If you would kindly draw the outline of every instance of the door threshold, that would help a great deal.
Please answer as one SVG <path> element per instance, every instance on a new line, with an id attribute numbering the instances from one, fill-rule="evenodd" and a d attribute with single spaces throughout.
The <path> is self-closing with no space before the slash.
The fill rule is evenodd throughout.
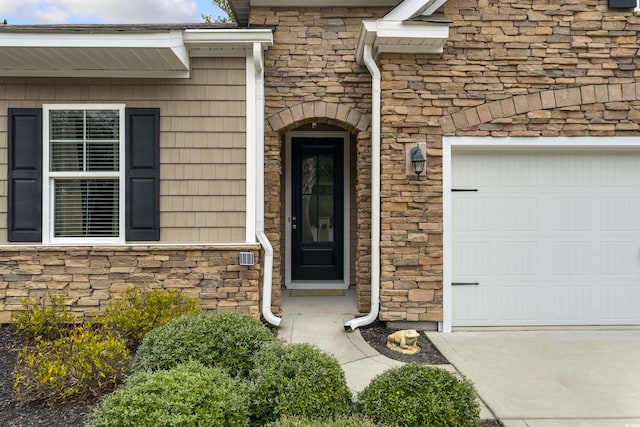
<path id="1" fill-rule="evenodd" d="M 295 289 L 341 289 L 345 290 L 349 288 L 349 284 L 346 283 L 342 280 L 313 281 L 311 280 L 300 280 L 296 281 L 293 281 L 286 285 L 286 288 L 290 290 Z"/>

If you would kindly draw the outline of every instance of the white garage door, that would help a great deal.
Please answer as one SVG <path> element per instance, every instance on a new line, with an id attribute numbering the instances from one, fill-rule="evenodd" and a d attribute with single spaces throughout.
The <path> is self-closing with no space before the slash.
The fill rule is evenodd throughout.
<path id="1" fill-rule="evenodd" d="M 585 325 L 640 324 L 640 153 L 631 151 L 618 153 L 562 151 L 531 152 L 517 151 L 477 152 L 454 152 L 452 168 L 453 234 L 453 324 L 459 326 Z"/>

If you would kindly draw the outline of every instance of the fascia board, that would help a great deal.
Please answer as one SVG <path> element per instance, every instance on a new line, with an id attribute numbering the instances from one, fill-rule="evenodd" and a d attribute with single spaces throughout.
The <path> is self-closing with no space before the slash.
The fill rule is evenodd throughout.
<path id="1" fill-rule="evenodd" d="M 59 47 L 70 48 L 116 48 L 120 47 L 127 48 L 170 48 L 182 42 L 181 31 L 168 31 L 170 32 L 150 33 L 63 33 L 51 32 L 47 33 L 37 32 L 28 33 L 22 32 L 11 33 L 7 32 L 0 33 L 0 47 L 12 47 L 55 48 Z"/>
<path id="2" fill-rule="evenodd" d="M 356 47 L 356 54 L 355 58 L 357 63 L 362 65 L 364 62 L 363 58 L 365 45 L 371 45 L 375 42 L 377 29 L 377 21 L 368 21 L 364 20 L 366 21 L 362 21 L 358 41 Z"/>
<path id="3" fill-rule="evenodd" d="M 207 45 L 213 47 L 216 45 L 240 45 L 248 48 L 252 48 L 254 43 L 260 43 L 263 49 L 273 45 L 273 35 L 271 30 L 266 29 L 251 29 L 243 30 L 231 29 L 227 30 L 207 29 L 188 29 L 184 31 L 183 38 L 185 45 L 191 47 Z"/>
<path id="4" fill-rule="evenodd" d="M 447 0 L 405 0 L 381 19 L 385 21 L 405 21 L 420 15 L 430 15 L 447 2 Z"/>
<path id="5" fill-rule="evenodd" d="M 377 28 L 377 38 L 421 38 L 442 39 L 446 40 L 449 36 L 449 25 L 445 23 L 402 22 L 379 21 Z"/>

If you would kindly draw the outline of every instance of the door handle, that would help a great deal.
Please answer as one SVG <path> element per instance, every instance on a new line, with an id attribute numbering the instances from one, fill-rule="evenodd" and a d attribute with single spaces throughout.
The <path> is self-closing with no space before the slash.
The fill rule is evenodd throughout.
<path id="1" fill-rule="evenodd" d="M 297 225 L 295 224 L 293 224 L 292 227 L 293 230 L 296 230 L 297 229 Z"/>

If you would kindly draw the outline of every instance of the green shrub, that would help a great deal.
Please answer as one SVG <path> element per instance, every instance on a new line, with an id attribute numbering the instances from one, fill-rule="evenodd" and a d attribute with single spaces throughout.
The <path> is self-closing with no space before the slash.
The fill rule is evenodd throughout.
<path id="1" fill-rule="evenodd" d="M 68 331 L 69 326 L 75 319 L 66 306 L 64 296 L 49 295 L 38 299 L 26 298 L 22 300 L 22 310 L 12 314 L 12 320 L 15 324 L 17 331 L 23 334 L 26 338 L 31 340 L 42 339 L 50 340 L 58 338 Z"/>
<path id="2" fill-rule="evenodd" d="M 309 344 L 291 344 L 273 343 L 264 346 L 255 356 L 256 369 L 252 370 L 252 411 L 257 420 L 263 424 L 274 421 L 283 416 L 298 416 L 321 420 L 328 420 L 348 413 L 352 405 L 350 392 L 346 384 L 344 373 L 334 357 Z"/>
<path id="3" fill-rule="evenodd" d="M 164 325 L 172 319 L 183 315 L 200 311 L 196 299 L 176 290 L 151 290 L 143 291 L 139 288 L 131 287 L 122 293 L 119 298 L 111 302 L 99 322 L 106 328 L 117 332 L 125 338 L 130 349 L 136 348 L 147 333 L 157 327 Z"/>
<path id="4" fill-rule="evenodd" d="M 195 362 L 188 362 L 168 370 L 152 372 L 144 371 L 135 374 L 128 379 L 124 386 L 102 400 L 89 417 L 88 427 L 142 427 L 175 426 L 185 427 L 196 426 L 249 426 L 248 401 L 242 385 L 217 368 L 207 367 Z"/>
<path id="5" fill-rule="evenodd" d="M 348 418 L 338 418 L 334 420 L 323 420 L 295 417 L 284 417 L 277 421 L 267 424 L 267 427 L 381 427 L 381 425 L 373 422 L 363 417 L 352 416 Z"/>
<path id="6" fill-rule="evenodd" d="M 434 426 L 443 427 L 476 427 L 479 419 L 479 410 L 474 389 L 470 383 L 445 370 L 414 363 L 391 369 L 375 377 L 371 382 L 358 396 L 359 408 L 364 415 L 379 423 L 395 423 L 401 426 L 430 427 Z"/>
<path id="7" fill-rule="evenodd" d="M 86 324 L 70 329 L 68 334 L 54 341 L 39 340 L 34 348 L 26 347 L 19 352 L 16 363 L 14 387 L 19 400 L 24 401 L 42 400 L 49 402 L 57 402 L 71 400 L 91 400 L 106 392 L 113 390 L 115 386 L 122 382 L 130 365 L 130 354 L 123 339 L 105 331 L 93 329 L 90 324 Z"/>
<path id="8" fill-rule="evenodd" d="M 225 370 L 232 376 L 246 376 L 253 367 L 252 355 L 266 342 L 275 340 L 271 331 L 258 320 L 245 314 L 221 312 L 204 312 L 184 316 L 174 319 L 165 325 L 155 329 L 145 336 L 136 354 L 134 362 L 134 371 L 168 369 L 179 363 L 191 360 L 197 361 L 207 366 L 216 366 Z"/>

